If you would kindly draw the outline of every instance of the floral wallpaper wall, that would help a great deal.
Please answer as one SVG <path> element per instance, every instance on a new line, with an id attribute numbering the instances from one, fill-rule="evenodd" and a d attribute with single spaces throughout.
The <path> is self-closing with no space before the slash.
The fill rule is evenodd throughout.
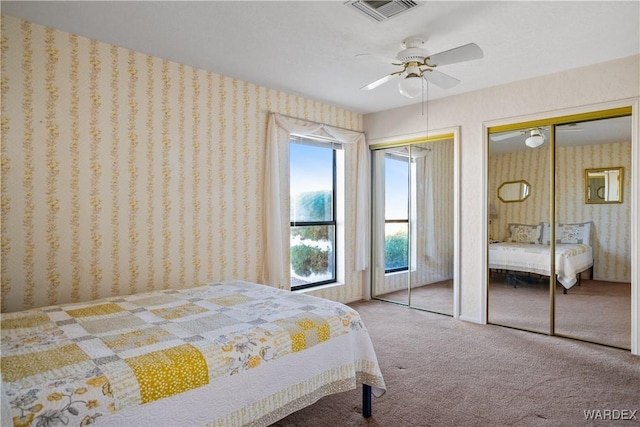
<path id="1" fill-rule="evenodd" d="M 631 237 L 630 233 L 631 209 L 630 205 L 631 171 L 631 143 L 627 141 L 596 145 L 558 147 L 556 151 L 556 221 L 562 223 L 575 223 L 593 221 L 595 226 L 593 233 L 594 269 L 594 278 L 602 280 L 620 282 L 630 282 L 631 274 Z M 490 237 L 500 240 L 506 239 L 508 223 L 535 224 L 544 221 L 549 222 L 549 148 L 542 148 L 489 157 L 489 186 L 490 202 L 495 206 L 498 217 L 490 222 Z M 624 199 L 622 204 L 586 204 L 584 197 L 584 169 L 624 166 Z M 502 182 L 525 179 L 531 186 L 531 194 L 524 202 L 504 203 L 497 198 L 497 190 Z"/>
<path id="2" fill-rule="evenodd" d="M 165 288 L 177 288 L 236 278 L 259 282 L 263 256 L 262 223 L 264 152 L 268 111 L 272 111 L 361 131 L 362 115 L 350 111 L 38 25 L 2 15 L 1 206 L 1 311 L 14 311 L 37 306 L 85 300 Z M 315 294 L 346 302 L 362 298 L 361 273 L 353 272 L 353 260 L 347 257 L 347 284 Z"/>

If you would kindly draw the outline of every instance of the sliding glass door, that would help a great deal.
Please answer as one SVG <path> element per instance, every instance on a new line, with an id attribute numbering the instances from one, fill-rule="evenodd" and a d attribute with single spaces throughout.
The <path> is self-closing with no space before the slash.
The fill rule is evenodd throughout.
<path id="1" fill-rule="evenodd" d="M 453 139 L 420 142 L 376 149 L 372 150 L 373 190 L 373 232 L 372 237 L 373 255 L 372 294 L 375 298 L 448 315 L 453 315 L 453 226 L 454 222 L 453 207 Z"/>

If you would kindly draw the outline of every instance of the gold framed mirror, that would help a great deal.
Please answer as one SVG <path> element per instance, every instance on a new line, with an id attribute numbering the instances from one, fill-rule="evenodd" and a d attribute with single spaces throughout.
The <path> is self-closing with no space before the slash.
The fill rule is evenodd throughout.
<path id="1" fill-rule="evenodd" d="M 500 186 L 497 191 L 497 197 L 503 202 L 508 203 L 517 202 L 521 202 L 528 198 L 530 194 L 531 186 L 527 181 L 523 180 L 519 180 L 517 181 L 513 181 L 503 182 Z"/>
<path id="2" fill-rule="evenodd" d="M 608 168 L 595 168 L 585 169 L 585 204 L 598 204 L 621 203 L 623 202 L 624 167 L 610 167 Z"/>

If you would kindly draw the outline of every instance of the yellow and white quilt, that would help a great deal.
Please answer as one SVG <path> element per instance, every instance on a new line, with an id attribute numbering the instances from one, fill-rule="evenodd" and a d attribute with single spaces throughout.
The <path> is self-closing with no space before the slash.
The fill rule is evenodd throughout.
<path id="1" fill-rule="evenodd" d="M 550 245 L 504 242 L 502 243 L 493 243 L 489 245 L 489 268 L 529 272 L 546 276 L 550 276 Z M 557 243 L 555 249 L 555 272 L 558 280 L 567 290 L 577 283 L 577 274 L 593 266 L 592 246 L 583 244 L 567 244 Z"/>
<path id="2" fill-rule="evenodd" d="M 353 388 L 359 383 L 370 384 L 377 395 L 384 393 L 384 383 L 370 339 L 358 313 L 343 304 L 246 282 L 234 281 L 180 290 L 167 290 L 101 300 L 88 303 L 60 305 L 1 315 L 2 426 L 10 419 L 14 426 L 85 425 L 91 424 L 216 425 L 266 425 L 331 393 Z"/>

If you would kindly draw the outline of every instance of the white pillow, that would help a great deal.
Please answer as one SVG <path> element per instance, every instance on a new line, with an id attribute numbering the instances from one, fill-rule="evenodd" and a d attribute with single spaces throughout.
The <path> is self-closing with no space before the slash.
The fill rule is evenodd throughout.
<path id="1" fill-rule="evenodd" d="M 580 244 L 591 245 L 591 231 L 593 222 L 583 222 L 585 223 L 563 224 L 556 224 L 556 231 L 555 233 L 556 243 L 575 244 Z M 550 245 L 550 227 L 548 223 L 543 223 L 542 240 L 542 244 Z"/>
<path id="2" fill-rule="evenodd" d="M 507 241 L 510 242 L 523 243 L 536 244 L 540 243 L 541 231 L 541 224 L 535 225 L 519 224 L 511 223 L 508 225 L 508 229 L 509 235 Z"/>

